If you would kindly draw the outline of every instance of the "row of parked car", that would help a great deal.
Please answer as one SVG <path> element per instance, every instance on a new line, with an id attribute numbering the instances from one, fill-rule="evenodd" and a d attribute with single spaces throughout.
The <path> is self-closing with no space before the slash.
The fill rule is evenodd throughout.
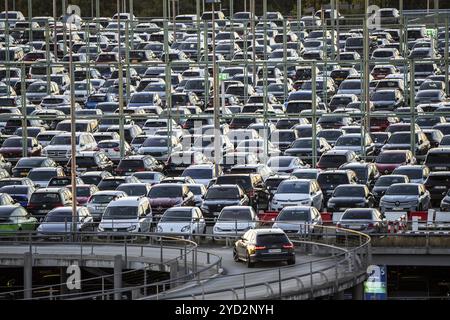
<path id="1" fill-rule="evenodd" d="M 447 29 L 439 27 L 435 36 L 427 35 L 425 26 L 409 26 L 404 30 L 384 26 L 370 32 L 370 103 L 366 106 L 360 62 L 363 46 L 362 29 L 342 29 L 339 35 L 321 25 L 321 10 L 314 15 L 287 23 L 280 13 L 269 13 L 257 21 L 254 34 L 246 30 L 251 13 L 236 13 L 232 24 L 217 11 L 217 32 L 214 43 L 211 36 L 211 12 L 204 12 L 200 26 L 191 14 L 176 17 L 176 34 L 170 27 L 165 40 L 162 20 L 145 22 L 124 12 L 109 19 L 79 20 L 81 27 L 72 32 L 72 41 L 67 42 L 67 24 L 47 17 L 34 17 L 29 23 L 17 15 L 15 23 L 4 29 L 0 58 L 8 67 L 0 68 L 0 125 L 2 129 L 0 153 L 0 192 L 2 225 L 14 231 L 37 228 L 41 234 L 70 230 L 73 202 L 77 205 L 77 229 L 104 232 L 147 232 L 203 234 L 210 225 L 214 236 L 241 235 L 254 240 L 253 229 L 268 224 L 287 233 L 311 232 L 322 223 L 320 211 L 343 212 L 339 226 L 370 232 L 385 232 L 385 212 L 420 211 L 433 207 L 450 209 L 450 128 L 445 65 L 441 57 Z M 221 97 L 219 140 L 215 142 L 212 68 L 211 63 L 214 46 L 219 73 L 228 74 Z M 383 23 L 393 23 L 399 16 L 395 9 L 380 9 Z M 75 115 L 75 155 L 71 150 L 71 124 L 68 117 L 72 109 Z M 236 247 L 235 258 L 252 263 L 251 259 Z M 133 25 L 132 35 L 124 37 L 125 21 Z M 327 10 L 324 17 L 341 19 L 339 13 Z M 49 39 L 41 36 L 47 22 L 50 27 Z M 74 61 L 73 79 L 68 68 L 68 60 Z M 120 80 L 119 63 L 127 66 Z M 219 162 L 216 167 L 216 143 L 220 148 Z M 72 160 L 76 166 L 76 177 L 71 176 Z M 170 45 L 170 51 L 164 52 L 164 41 Z M 77 187 L 72 190 L 72 177 Z M 267 67 L 259 67 L 265 60 Z"/>

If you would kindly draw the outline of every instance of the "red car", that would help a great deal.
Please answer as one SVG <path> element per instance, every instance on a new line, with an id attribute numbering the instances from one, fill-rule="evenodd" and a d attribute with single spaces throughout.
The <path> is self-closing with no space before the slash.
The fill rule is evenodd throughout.
<path id="1" fill-rule="evenodd" d="M 23 149 L 22 147 L 23 137 L 12 136 L 6 139 L 3 143 L 0 149 L 0 154 L 2 154 L 4 158 L 8 160 L 13 162 L 17 162 L 23 155 Z M 28 137 L 27 142 L 28 147 L 27 154 L 28 157 L 37 156 L 41 156 L 42 147 L 39 143 L 36 138 Z"/>
<path id="2" fill-rule="evenodd" d="M 375 160 L 375 164 L 378 170 L 382 174 L 390 174 L 393 170 L 402 165 L 411 164 L 416 164 L 416 160 L 411 151 L 407 150 L 385 150 L 380 153 Z"/>

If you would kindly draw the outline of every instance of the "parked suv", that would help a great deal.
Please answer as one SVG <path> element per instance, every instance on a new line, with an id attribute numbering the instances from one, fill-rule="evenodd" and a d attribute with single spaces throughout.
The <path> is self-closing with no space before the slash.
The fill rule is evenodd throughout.
<path id="1" fill-rule="evenodd" d="M 204 197 L 204 200 L 202 204 L 201 209 L 206 219 L 207 218 L 216 218 L 225 206 L 245 206 L 249 204 L 249 199 L 241 187 L 235 184 L 217 184 L 210 187 Z M 212 221 L 206 221 L 209 223 Z"/>
<path id="2" fill-rule="evenodd" d="M 328 203 L 329 198 L 331 197 L 336 187 L 342 184 L 357 184 L 357 177 L 354 171 L 350 170 L 328 170 L 326 171 L 320 172 L 318 176 L 317 181 L 323 193 L 324 201 L 325 204 Z"/>
<path id="3" fill-rule="evenodd" d="M 98 232 L 129 232 L 133 233 L 142 232 L 150 232 L 152 227 L 152 212 L 149 200 L 145 197 L 124 197 L 111 201 L 107 206 L 98 227 Z"/>
<path id="4" fill-rule="evenodd" d="M 228 175 L 219 176 L 215 183 L 219 185 L 224 184 L 236 184 L 240 186 L 248 197 L 251 205 L 256 209 L 266 209 L 268 205 L 269 193 L 266 189 L 262 179 L 260 175 L 256 174 L 226 174 Z"/>
<path id="5" fill-rule="evenodd" d="M 424 184 L 410 183 L 392 184 L 387 190 L 385 194 L 380 201 L 380 209 L 382 212 L 391 211 L 426 211 L 430 206 L 430 193 L 425 188 Z"/>
<path id="6" fill-rule="evenodd" d="M 36 190 L 31 196 L 27 206 L 27 210 L 36 217 L 40 217 L 43 218 L 48 212 L 54 208 L 64 206 L 68 206 L 72 205 L 72 194 L 68 188 L 64 187 L 60 188 L 44 188 Z"/>

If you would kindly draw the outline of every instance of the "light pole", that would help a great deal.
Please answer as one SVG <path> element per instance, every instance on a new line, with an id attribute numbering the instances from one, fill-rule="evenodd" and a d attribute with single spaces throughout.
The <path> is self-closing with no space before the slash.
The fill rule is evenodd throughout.
<path id="1" fill-rule="evenodd" d="M 220 155 L 222 148 L 220 138 L 220 132 L 219 111 L 218 98 L 217 71 L 216 61 L 215 42 L 215 4 L 220 2 L 220 0 L 206 0 L 206 3 L 212 3 L 212 34 L 213 68 L 213 97 L 214 119 L 214 153 L 215 173 L 219 172 Z M 207 82 L 207 87 L 209 90 L 209 79 Z"/>
<path id="2" fill-rule="evenodd" d="M 71 229 L 73 236 L 73 240 L 75 240 L 75 236 L 77 225 L 77 212 L 76 189 L 76 141 L 75 118 L 75 109 L 74 78 L 72 50 L 73 43 L 72 38 L 72 22 L 69 25 L 69 61 L 70 83 L 70 103 L 71 107 L 70 110 L 71 132 L 71 178 L 72 200 L 72 220 Z"/>

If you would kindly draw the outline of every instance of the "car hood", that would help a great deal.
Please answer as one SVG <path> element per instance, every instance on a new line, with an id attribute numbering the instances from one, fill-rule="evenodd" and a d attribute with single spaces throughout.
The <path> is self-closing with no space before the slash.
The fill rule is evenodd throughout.
<path id="1" fill-rule="evenodd" d="M 237 222 L 231 221 L 217 221 L 214 226 L 214 228 L 218 228 L 232 230 L 240 230 L 245 229 L 249 227 L 253 227 L 255 226 L 255 222 L 251 221 L 235 221 Z"/>
<path id="2" fill-rule="evenodd" d="M 158 223 L 157 228 L 161 228 L 163 233 L 166 232 L 176 232 L 174 233 L 182 232 L 181 230 L 185 227 L 190 225 L 191 224 L 190 221 L 185 221 L 183 222 L 162 222 Z"/>
<path id="3" fill-rule="evenodd" d="M 283 230 L 290 230 L 299 231 L 308 230 L 308 229 L 309 226 L 306 224 L 311 222 L 303 221 L 287 221 L 285 222 L 281 221 L 277 221 L 273 224 L 273 228 L 279 228 Z"/>
<path id="4" fill-rule="evenodd" d="M 297 194 L 291 193 L 293 194 L 286 193 L 288 194 L 275 194 L 273 198 L 273 200 L 295 201 L 301 201 L 310 200 L 310 199 L 309 195 L 305 194 Z"/>
<path id="5" fill-rule="evenodd" d="M 63 222 L 59 223 L 60 222 L 54 223 L 47 223 L 43 222 L 45 223 L 41 223 L 37 230 L 40 232 L 52 232 L 50 233 L 57 232 L 69 232 L 71 229 L 72 224 L 71 222 L 67 222 L 67 224 Z M 78 229 L 82 226 L 79 222 L 77 225 L 77 229 Z"/>
<path id="6" fill-rule="evenodd" d="M 0 148 L 0 153 L 16 152 L 20 152 L 22 151 L 22 147 L 2 147 L 4 148 Z"/>
<path id="7" fill-rule="evenodd" d="M 328 201 L 335 203 L 341 203 L 356 202 L 354 203 L 360 202 L 364 202 L 365 200 L 365 198 L 361 197 L 333 197 Z"/>
<path id="8" fill-rule="evenodd" d="M 419 196 L 401 195 L 384 195 L 381 200 L 382 201 L 395 202 L 399 201 L 400 202 L 407 202 L 418 201 Z"/>
<path id="9" fill-rule="evenodd" d="M 101 223 L 100 221 L 99 227 L 108 228 L 126 228 L 132 225 L 136 225 L 139 221 L 136 219 L 108 219 L 102 218 Z"/>
<path id="10" fill-rule="evenodd" d="M 71 148 L 71 146 L 69 145 L 49 145 L 44 148 L 45 151 L 58 150 L 70 150 Z M 77 148 L 78 150 L 78 145 Z"/>
<path id="11" fill-rule="evenodd" d="M 149 199 L 150 203 L 152 207 L 156 207 L 160 205 L 176 205 L 182 203 L 182 198 L 170 198 L 166 197 L 168 198 L 159 198 Z"/>
<path id="12" fill-rule="evenodd" d="M 224 204 L 224 206 L 238 204 L 240 203 L 240 200 L 232 200 L 218 199 L 216 200 L 205 200 L 203 201 L 203 205 L 207 206 L 210 205 L 217 205 Z"/>

